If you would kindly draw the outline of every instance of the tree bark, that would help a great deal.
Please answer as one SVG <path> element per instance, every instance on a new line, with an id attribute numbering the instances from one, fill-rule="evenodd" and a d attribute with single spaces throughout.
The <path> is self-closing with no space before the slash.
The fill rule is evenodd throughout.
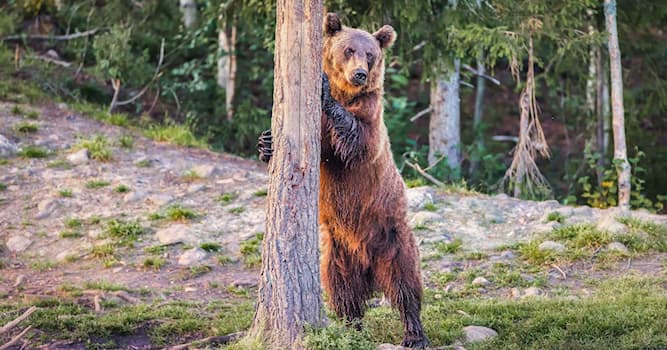
<path id="1" fill-rule="evenodd" d="M 193 27 L 197 23 L 198 14 L 197 5 L 195 0 L 179 0 L 180 9 L 183 15 L 183 20 L 185 28 L 189 29 Z"/>
<path id="2" fill-rule="evenodd" d="M 483 116 L 485 85 L 486 79 L 484 76 L 486 73 L 484 63 L 484 53 L 482 50 L 477 59 L 477 74 L 476 91 L 473 121 L 473 127 L 475 134 L 475 148 L 477 157 L 481 156 L 481 153 L 484 148 L 484 139 L 481 127 Z M 470 170 L 470 175 L 474 174 L 479 166 L 480 159 L 476 158 L 471 161 Z"/>
<path id="3" fill-rule="evenodd" d="M 434 165 L 444 156 L 454 176 L 457 177 L 460 172 L 460 165 L 461 161 L 460 150 L 460 98 L 459 94 L 460 76 L 460 61 L 456 59 L 452 68 L 436 79 L 432 83 L 430 95 L 432 111 L 430 116 L 429 133 L 429 151 L 428 158 L 429 166 Z"/>
<path id="4" fill-rule="evenodd" d="M 630 208 L 631 174 L 631 168 L 627 158 L 624 119 L 623 92 L 621 56 L 618 39 L 616 16 L 616 0 L 604 0 L 604 7 L 606 27 L 609 34 L 609 48 L 611 79 L 612 124 L 614 140 L 614 163 L 616 167 L 618 175 L 618 204 L 620 208 L 626 210 Z"/>
<path id="5" fill-rule="evenodd" d="M 323 10 L 322 0 L 278 0 L 277 5 L 277 20 L 275 50 L 275 75 L 273 116 L 272 121 L 273 153 L 269 168 L 270 177 L 267 200 L 267 220 L 262 252 L 262 267 L 257 308 L 250 335 L 262 336 L 267 346 L 274 349 L 303 349 L 301 338 L 305 324 L 320 327 L 326 320 L 322 307 L 319 266 L 318 211 L 320 149 L 322 20 Z"/>
<path id="6" fill-rule="evenodd" d="M 225 97 L 227 120 L 233 120 L 234 109 L 235 85 L 237 68 L 235 48 L 236 48 L 237 28 L 235 20 L 228 35 L 225 24 L 220 26 L 219 31 L 218 42 L 219 58 L 217 64 L 217 82 L 219 87 L 225 90 Z"/>

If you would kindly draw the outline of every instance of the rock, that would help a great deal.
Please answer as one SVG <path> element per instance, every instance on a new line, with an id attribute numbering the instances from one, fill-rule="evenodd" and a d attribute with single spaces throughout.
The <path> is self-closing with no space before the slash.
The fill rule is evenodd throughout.
<path id="1" fill-rule="evenodd" d="M 472 281 L 472 285 L 475 286 L 487 286 L 491 284 L 491 282 L 485 278 L 483 277 L 477 277 Z"/>
<path id="2" fill-rule="evenodd" d="M 79 165 L 88 163 L 89 161 L 89 153 L 87 149 L 82 149 L 78 151 L 70 154 L 66 157 L 69 162 L 75 165 Z"/>
<path id="3" fill-rule="evenodd" d="M 511 298 L 516 299 L 516 298 L 520 298 L 522 295 L 521 289 L 514 287 L 512 289 L 511 287 L 510 294 Z"/>
<path id="4" fill-rule="evenodd" d="M 166 194 L 154 194 L 149 197 L 148 200 L 158 206 L 162 206 L 167 204 L 171 202 L 174 198 L 170 195 Z"/>
<path id="5" fill-rule="evenodd" d="M 554 221 L 549 221 L 551 222 L 547 222 L 539 223 L 535 224 L 532 229 L 532 233 L 548 233 L 552 231 L 553 231 L 553 229 L 561 226 L 558 222 Z"/>
<path id="6" fill-rule="evenodd" d="M 185 242 L 186 241 L 191 238 L 191 230 L 188 226 L 181 224 L 175 224 L 168 227 L 158 230 L 155 235 L 156 237 L 162 245 L 167 245 Z"/>
<path id="7" fill-rule="evenodd" d="M 6 243 L 7 248 L 12 252 L 17 253 L 23 252 L 26 249 L 31 245 L 33 241 L 25 236 L 19 235 L 14 235 L 9 238 Z"/>
<path id="8" fill-rule="evenodd" d="M 616 211 L 611 211 L 611 213 L 607 213 L 601 217 L 598 221 L 596 226 L 598 230 L 605 231 L 609 232 L 613 234 L 622 234 L 628 232 L 628 228 L 623 224 L 617 221 Z"/>
<path id="9" fill-rule="evenodd" d="M 428 211 L 422 211 L 415 213 L 411 221 L 412 225 L 423 225 L 432 222 L 436 221 L 440 221 L 444 218 L 442 216 L 436 213 Z"/>
<path id="10" fill-rule="evenodd" d="M 59 199 L 49 198 L 41 201 L 37 206 L 38 212 L 34 218 L 39 220 L 44 219 L 48 217 L 57 209 L 63 204 Z"/>
<path id="11" fill-rule="evenodd" d="M 434 191 L 431 187 L 425 186 L 407 189 L 406 193 L 408 205 L 410 209 L 415 210 L 419 210 L 423 208 L 427 203 L 433 203 L 434 197 Z"/>
<path id="12" fill-rule="evenodd" d="M 123 197 L 123 201 L 126 203 L 134 203 L 140 201 L 145 198 L 146 194 L 144 192 L 138 191 L 133 191 L 128 193 Z"/>
<path id="13" fill-rule="evenodd" d="M 565 251 L 565 247 L 563 244 L 553 241 L 543 241 L 538 247 L 539 250 L 543 251 L 548 250 L 550 251 L 561 252 Z"/>
<path id="14" fill-rule="evenodd" d="M 496 331 L 490 328 L 479 326 L 468 326 L 463 328 L 465 336 L 465 341 L 468 343 L 474 343 L 484 341 L 497 336 L 498 335 Z"/>
<path id="15" fill-rule="evenodd" d="M 241 288 L 252 288 L 257 287 L 258 283 L 258 281 L 256 277 L 242 277 L 233 281 L 232 284 L 234 287 Z"/>
<path id="16" fill-rule="evenodd" d="M 192 171 L 202 178 L 209 178 L 213 176 L 217 175 L 221 172 L 218 168 L 213 165 L 206 164 L 202 164 L 191 168 L 191 172 Z"/>
<path id="17" fill-rule="evenodd" d="M 408 350 L 410 349 L 399 345 L 396 345 L 385 343 L 381 344 L 377 347 L 377 350 Z"/>
<path id="18" fill-rule="evenodd" d="M 535 297 L 543 295 L 543 291 L 539 288 L 535 287 L 530 287 L 525 289 L 523 295 L 522 294 L 521 298 Z"/>
<path id="19" fill-rule="evenodd" d="M 188 187 L 187 192 L 189 194 L 193 194 L 201 191 L 207 188 L 206 187 L 204 184 L 195 183 L 197 184 L 193 184 Z"/>
<path id="20" fill-rule="evenodd" d="M 607 245 L 607 249 L 608 251 L 612 251 L 619 252 L 624 254 L 628 254 L 629 252 L 628 248 L 622 243 L 618 242 L 612 242 Z"/>
<path id="21" fill-rule="evenodd" d="M 191 266 L 201 261 L 207 257 L 207 253 L 203 250 L 199 248 L 193 248 L 195 249 L 190 249 L 186 251 L 180 256 L 178 260 L 178 264 L 184 266 Z"/>
<path id="22" fill-rule="evenodd" d="M 5 157 L 11 156 L 17 153 L 18 151 L 18 146 L 14 143 L 9 140 L 4 136 L 0 134 L 0 156 Z"/>

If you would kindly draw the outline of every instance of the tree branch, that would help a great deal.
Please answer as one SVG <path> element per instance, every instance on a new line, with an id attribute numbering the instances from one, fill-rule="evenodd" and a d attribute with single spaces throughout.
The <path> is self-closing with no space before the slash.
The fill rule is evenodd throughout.
<path id="1" fill-rule="evenodd" d="M 0 345 L 0 350 L 5 350 L 10 348 L 11 347 L 23 337 L 32 327 L 33 326 L 27 326 L 24 330 L 14 337 L 7 343 L 1 346 Z"/>
<path id="2" fill-rule="evenodd" d="M 166 348 L 168 350 L 182 350 L 191 348 L 191 346 L 196 345 L 210 344 L 221 345 L 227 344 L 240 338 L 245 335 L 245 332 L 237 332 L 222 336 L 214 336 L 201 339 L 191 342 Z"/>
<path id="3" fill-rule="evenodd" d="M 500 81 L 495 78 L 484 73 L 481 73 L 476 69 L 466 64 L 462 64 L 463 68 L 473 73 L 474 74 L 484 78 L 490 81 L 496 85 L 501 85 Z"/>
<path id="4" fill-rule="evenodd" d="M 413 122 L 419 118 L 429 113 L 433 110 L 432 106 L 429 106 L 429 107 L 419 112 L 412 117 L 410 119 L 411 122 Z"/>
<path id="5" fill-rule="evenodd" d="M 29 35 L 17 35 L 7 36 L 1 39 L 3 41 L 14 41 L 26 39 L 29 40 L 49 40 L 64 41 L 76 39 L 84 37 L 88 37 L 96 34 L 107 29 L 101 28 L 96 28 L 91 30 L 67 35 Z"/>
<path id="6" fill-rule="evenodd" d="M 418 164 L 414 164 L 406 160 L 404 160 L 405 164 L 409 166 L 419 173 L 421 175 L 436 185 L 442 188 L 445 184 L 424 171 Z"/>
<path id="7" fill-rule="evenodd" d="M 151 84 L 156 81 L 159 76 L 160 70 L 162 66 L 164 58 L 164 49 L 165 41 L 163 37 L 161 44 L 160 54 L 157 66 L 154 75 L 150 81 L 141 91 L 131 98 L 127 100 L 115 102 L 112 107 L 113 108 L 117 106 L 121 106 L 129 104 L 135 101 L 143 95 L 148 89 Z"/>
<path id="8" fill-rule="evenodd" d="M 32 307 L 25 311 L 23 314 L 7 324 L 0 329 L 0 335 L 6 333 L 16 326 L 18 324 L 27 318 L 33 313 L 37 310 L 37 307 L 33 306 Z"/>

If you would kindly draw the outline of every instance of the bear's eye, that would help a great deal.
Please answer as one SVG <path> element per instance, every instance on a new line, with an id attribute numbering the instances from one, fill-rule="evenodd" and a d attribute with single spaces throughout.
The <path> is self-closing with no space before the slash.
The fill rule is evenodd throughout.
<path id="1" fill-rule="evenodd" d="M 355 53 L 355 50 L 352 48 L 347 48 L 344 52 L 345 56 L 349 58 L 350 57 Z"/>
<path id="2" fill-rule="evenodd" d="M 373 61 L 374 57 L 372 53 L 366 53 L 367 60 L 370 62 L 371 61 Z"/>

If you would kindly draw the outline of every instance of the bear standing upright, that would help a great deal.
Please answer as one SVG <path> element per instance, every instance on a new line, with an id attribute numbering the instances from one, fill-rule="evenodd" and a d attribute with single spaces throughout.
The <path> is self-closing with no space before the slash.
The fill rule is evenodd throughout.
<path id="1" fill-rule="evenodd" d="M 428 344 L 420 320 L 422 289 L 418 252 L 414 238 L 406 220 L 407 208 L 404 183 L 393 161 L 388 135 L 383 119 L 384 50 L 393 44 L 397 35 L 391 26 L 385 25 L 373 34 L 364 31 L 343 26 L 337 15 L 329 13 L 326 17 L 324 25 L 322 108 L 322 132 L 319 203 L 322 246 L 321 279 L 332 309 L 337 315 L 351 321 L 361 320 L 365 310 L 365 301 L 379 288 L 400 312 L 404 328 L 403 346 L 423 348 Z M 261 160 L 268 161 L 272 154 L 270 133 L 264 132 L 258 145 Z"/>

